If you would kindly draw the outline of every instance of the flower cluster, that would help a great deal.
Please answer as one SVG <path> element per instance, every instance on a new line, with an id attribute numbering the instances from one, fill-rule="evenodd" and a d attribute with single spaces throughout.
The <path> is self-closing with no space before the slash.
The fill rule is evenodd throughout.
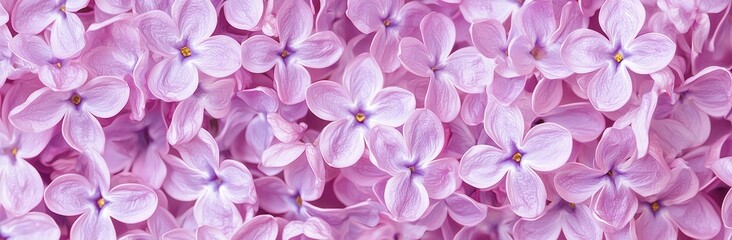
<path id="1" fill-rule="evenodd" d="M 730 239 L 732 235 L 732 73 L 732 5 L 730 0 L 178 0 L 0 0 L 0 239 L 257 239 L 678 239 Z"/>

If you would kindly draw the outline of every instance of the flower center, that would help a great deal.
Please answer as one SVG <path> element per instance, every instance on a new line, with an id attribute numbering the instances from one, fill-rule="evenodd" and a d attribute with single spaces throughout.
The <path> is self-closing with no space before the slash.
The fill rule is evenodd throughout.
<path id="1" fill-rule="evenodd" d="M 536 60 L 538 60 L 544 57 L 544 53 L 540 48 L 536 47 L 532 49 L 530 53 Z"/>
<path id="2" fill-rule="evenodd" d="M 576 208 L 576 204 L 574 203 L 569 203 L 569 207 L 573 209 Z"/>
<path id="3" fill-rule="evenodd" d="M 60 62 L 58 62 L 54 65 L 58 68 L 61 68 L 62 67 L 62 63 Z"/>
<path id="4" fill-rule="evenodd" d="M 605 174 L 611 177 L 615 176 L 614 175 L 614 172 L 611 170 L 609 171 Z"/>
<path id="5" fill-rule="evenodd" d="M 623 53 L 617 52 L 615 56 L 613 58 L 617 63 L 621 63 L 619 62 L 623 61 L 624 58 L 622 54 Z"/>
<path id="6" fill-rule="evenodd" d="M 520 153 L 515 153 L 512 157 L 513 160 L 518 163 L 520 162 L 522 158 L 522 154 Z"/>
<path id="7" fill-rule="evenodd" d="M 82 99 L 80 95 L 76 94 L 75 94 L 68 100 L 75 105 L 79 105 L 81 103 Z"/>
<path id="8" fill-rule="evenodd" d="M 409 169 L 412 174 L 415 170 L 415 166 L 410 166 Z"/>
<path id="9" fill-rule="evenodd" d="M 660 204 L 658 202 L 654 202 L 651 204 L 651 208 L 653 212 L 657 212 L 660 208 Z"/>
<path id="10" fill-rule="evenodd" d="M 191 56 L 192 53 L 190 48 L 186 46 L 185 46 L 181 48 L 180 51 L 183 57 L 187 57 Z"/>
<path id="11" fill-rule="evenodd" d="M 389 19 L 385 19 L 383 22 L 384 26 L 388 27 L 392 24 L 391 23 Z"/>
<path id="12" fill-rule="evenodd" d="M 299 194 L 296 198 L 296 202 L 299 208 L 300 207 L 301 207 L 303 203 L 303 200 L 301 196 Z"/>
<path id="13" fill-rule="evenodd" d="M 289 54 L 290 53 L 286 50 L 283 50 L 280 55 L 282 58 L 286 58 Z"/>
<path id="14" fill-rule="evenodd" d="M 62 5 L 59 9 L 61 10 L 59 11 L 66 12 L 67 11 L 65 5 Z"/>
<path id="15" fill-rule="evenodd" d="M 360 112 L 355 115 L 355 118 L 357 122 L 362 123 L 365 121 L 366 116 L 362 113 L 361 114 Z"/>
<path id="16" fill-rule="evenodd" d="M 14 156 L 16 156 L 18 152 L 18 148 L 16 147 L 15 147 L 11 149 L 11 154 Z"/>
<path id="17" fill-rule="evenodd" d="M 100 209 L 101 208 L 106 204 L 106 201 L 103 199 L 105 198 L 100 197 L 96 202 L 96 203 Z"/>

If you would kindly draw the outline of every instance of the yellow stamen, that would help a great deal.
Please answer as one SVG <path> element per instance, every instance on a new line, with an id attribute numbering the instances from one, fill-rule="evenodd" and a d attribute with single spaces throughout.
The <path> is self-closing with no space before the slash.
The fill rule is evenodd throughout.
<path id="1" fill-rule="evenodd" d="M 569 203 L 569 207 L 573 209 L 576 208 L 576 204 L 574 203 Z"/>
<path id="2" fill-rule="evenodd" d="M 303 198 L 302 200 L 301 196 L 298 195 L 296 199 L 296 204 L 297 202 L 298 207 L 301 207 L 303 203 Z"/>
<path id="3" fill-rule="evenodd" d="M 651 204 L 651 208 L 653 212 L 657 212 L 660 208 L 660 206 L 658 202 L 654 202 Z"/>
<path id="4" fill-rule="evenodd" d="M 61 68 L 62 66 L 61 62 L 57 62 L 55 65 L 57 68 Z"/>
<path id="5" fill-rule="evenodd" d="M 60 11 L 65 12 L 66 12 L 66 8 L 65 5 L 60 7 Z"/>
<path id="6" fill-rule="evenodd" d="M 356 121 L 360 123 L 363 123 L 365 121 L 365 117 L 366 117 L 364 114 L 359 112 L 355 116 Z"/>
<path id="7" fill-rule="evenodd" d="M 387 27 L 391 25 L 391 24 L 390 20 L 387 19 L 383 21 L 385 27 L 386 26 Z"/>
<path id="8" fill-rule="evenodd" d="M 18 148 L 16 147 L 12 149 L 11 150 L 11 154 L 15 156 L 15 154 L 16 156 L 18 152 Z"/>
<path id="9" fill-rule="evenodd" d="M 530 51 L 531 55 L 537 60 L 538 60 L 544 57 L 544 52 L 540 49 L 537 47 L 536 47 Z"/>
<path id="10" fill-rule="evenodd" d="M 619 62 L 623 61 L 624 57 L 623 57 L 622 53 L 618 52 L 613 58 L 616 62 L 621 63 Z"/>
<path id="11" fill-rule="evenodd" d="M 99 208 L 102 208 L 106 203 L 106 202 L 103 198 L 99 198 L 96 202 Z"/>
<path id="12" fill-rule="evenodd" d="M 74 105 L 78 105 L 80 104 L 82 100 L 81 96 L 80 96 L 76 94 L 75 94 L 70 98 L 70 102 L 74 104 Z"/>
<path id="13" fill-rule="evenodd" d="M 287 50 L 283 50 L 280 55 L 283 59 L 284 58 L 288 56 L 289 54 L 289 53 Z"/>
<path id="14" fill-rule="evenodd" d="M 519 162 L 521 161 L 522 155 L 521 153 L 515 153 L 512 157 L 513 160 L 518 163 Z"/>
<path id="15" fill-rule="evenodd" d="M 191 56 L 191 50 L 190 48 L 186 46 L 187 47 L 182 47 L 180 50 L 180 51 L 182 55 L 182 56 L 187 57 Z"/>

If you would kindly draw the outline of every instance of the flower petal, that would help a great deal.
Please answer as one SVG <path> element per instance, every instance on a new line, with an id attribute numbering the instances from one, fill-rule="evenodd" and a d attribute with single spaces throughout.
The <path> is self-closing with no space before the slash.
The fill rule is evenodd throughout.
<path id="1" fill-rule="evenodd" d="M 397 127 L 403 125 L 407 119 L 414 110 L 416 103 L 414 95 L 410 92 L 401 88 L 393 87 L 386 87 L 377 93 L 373 100 L 369 109 L 367 110 L 373 113 L 367 117 L 366 123 L 371 126 L 376 124 Z"/>
<path id="2" fill-rule="evenodd" d="M 180 33 L 176 24 L 170 17 L 168 14 L 162 11 L 150 11 L 136 17 L 135 24 L 151 50 L 159 54 L 171 55 L 175 55 L 179 54 L 178 44 L 178 40 L 180 36 Z"/>
<path id="3" fill-rule="evenodd" d="M 562 81 L 546 79 L 542 79 L 538 81 L 538 82 L 532 94 L 532 109 L 538 114 L 545 114 L 557 107 L 562 99 L 563 95 L 563 86 Z"/>
<path id="4" fill-rule="evenodd" d="M 407 145 L 401 133 L 392 127 L 377 125 L 370 132 L 367 139 L 370 155 L 374 161 L 375 165 L 384 171 L 392 175 L 396 175 L 400 173 L 407 173 L 412 164 L 409 154 Z"/>
<path id="5" fill-rule="evenodd" d="M 450 18 L 438 12 L 433 12 L 425 15 L 420 24 L 420 28 L 422 31 L 422 39 L 427 49 L 437 62 L 441 62 L 445 60 L 452 49 L 455 40 L 456 32 L 454 24 Z"/>
<path id="6" fill-rule="evenodd" d="M 9 119 L 13 126 L 23 131 L 32 132 L 40 132 L 51 128 L 59 123 L 66 112 L 71 109 L 71 105 L 67 102 L 69 97 L 68 94 L 54 92 L 50 89 L 46 88 L 42 88 L 30 94 L 26 101 L 11 110 L 9 114 Z"/>
<path id="7" fill-rule="evenodd" d="M 280 42 L 288 44 L 292 42 L 296 43 L 306 40 L 304 39 L 310 36 L 313 30 L 313 15 L 310 11 L 310 7 L 303 1 L 288 1 L 282 5 L 277 13 L 277 25 L 279 29 L 279 34 Z"/>
<path id="8" fill-rule="evenodd" d="M 642 196 L 649 196 L 658 193 L 664 189 L 671 179 L 671 172 L 667 165 L 662 157 L 655 157 L 655 154 L 651 152 L 644 157 L 638 159 L 625 162 L 617 167 L 618 171 L 622 172 L 622 183 L 629 187 Z"/>
<path id="9" fill-rule="evenodd" d="M 631 128 L 628 127 L 620 129 L 613 127 L 605 130 L 598 144 L 595 154 L 596 158 L 595 163 L 598 169 L 603 170 L 610 170 L 632 156 L 635 151 L 635 144 L 634 135 Z"/>
<path id="10" fill-rule="evenodd" d="M 225 17 L 228 23 L 232 26 L 238 29 L 247 30 L 251 30 L 256 27 L 259 23 L 264 13 L 264 1 L 233 0 L 226 2 L 225 1 L 223 9 Z"/>
<path id="11" fill-rule="evenodd" d="M 343 74 L 343 78 L 342 85 L 350 92 L 351 96 L 356 103 L 366 104 L 370 103 L 379 90 L 383 89 L 384 79 L 381 69 L 373 57 L 368 54 L 361 54 L 352 60 L 346 67 Z"/>
<path id="12" fill-rule="evenodd" d="M 195 203 L 193 207 L 193 214 L 198 224 L 207 225 L 221 229 L 226 235 L 232 234 L 243 221 L 242 217 L 236 206 L 231 202 L 216 192 L 212 191 L 206 191 Z"/>
<path id="13" fill-rule="evenodd" d="M 677 207 L 669 208 L 669 214 L 674 222 L 684 234 L 692 238 L 703 239 L 708 239 L 712 238 L 718 234 L 722 227 L 718 212 L 712 202 L 702 194 Z"/>
<path id="14" fill-rule="evenodd" d="M 0 232 L 3 232 L 3 235 L 15 239 L 42 239 L 46 238 L 51 239 L 60 239 L 61 235 L 60 229 L 54 219 L 44 213 L 35 212 L 31 212 L 20 216 L 9 219 L 3 222 L 3 226 L 0 226 Z"/>
<path id="15" fill-rule="evenodd" d="M 49 210 L 55 213 L 66 216 L 75 216 L 83 213 L 92 208 L 92 202 L 87 199 L 92 198 L 95 192 L 94 188 L 89 181 L 80 175 L 74 174 L 65 174 L 55 179 L 49 184 L 44 193 L 44 197 L 45 203 Z"/>
<path id="16" fill-rule="evenodd" d="M 254 180 L 257 192 L 258 200 L 261 208 L 266 211 L 273 214 L 282 214 L 292 210 L 296 206 L 294 194 L 280 178 L 274 177 L 261 177 Z"/>
<path id="17" fill-rule="evenodd" d="M 198 134 L 202 124 L 204 115 L 204 108 L 199 99 L 197 98 L 189 98 L 179 103 L 175 109 L 167 133 L 167 140 L 171 145 L 175 145 L 189 141 Z"/>
<path id="18" fill-rule="evenodd" d="M 272 240 L 276 240 L 278 233 L 278 224 L 272 216 L 268 215 L 259 215 L 247 221 L 237 230 L 232 239 L 251 239 Z"/>
<path id="19" fill-rule="evenodd" d="M 558 171 L 554 178 L 554 183 L 557 193 L 564 199 L 569 202 L 578 203 L 583 202 L 593 196 L 603 185 L 603 176 L 607 173 L 594 169 L 590 168 L 582 164 L 572 162 L 567 164 Z"/>
<path id="20" fill-rule="evenodd" d="M 191 167 L 179 158 L 172 155 L 165 155 L 164 159 L 169 169 L 168 173 L 162 186 L 165 191 L 171 198 L 183 201 L 192 201 L 198 199 L 203 194 L 204 188 L 209 182 L 205 173 Z"/>
<path id="21" fill-rule="evenodd" d="M 571 70 L 577 73 L 589 73 L 607 65 L 611 61 L 613 56 L 611 43 L 599 33 L 595 31 L 587 29 L 579 29 L 571 33 L 564 42 L 560 50 L 562 60 Z"/>
<path id="22" fill-rule="evenodd" d="M 601 222 L 609 225 L 615 229 L 620 229 L 631 221 L 638 208 L 638 201 L 634 192 L 628 187 L 621 185 L 606 184 L 599 192 L 598 196 L 593 201 L 592 205 L 598 218 Z"/>
<path id="23" fill-rule="evenodd" d="M 402 39 L 399 43 L 398 57 L 401 63 L 407 70 L 416 75 L 424 77 L 428 77 L 433 74 L 431 67 L 434 67 L 435 61 L 434 57 L 428 51 L 425 45 L 417 39 L 412 37 L 407 37 Z"/>
<path id="24" fill-rule="evenodd" d="M 198 72 L 195 66 L 184 61 L 177 57 L 170 57 L 172 58 L 167 58 L 158 63 L 152 68 L 148 78 L 148 88 L 155 97 L 168 102 L 181 101 L 191 96 L 197 88 L 199 80 Z"/>
<path id="25" fill-rule="evenodd" d="M 58 13 L 57 3 L 56 2 L 40 0 L 33 0 L 29 1 L 24 1 L 16 3 L 14 8 L 12 10 L 12 14 L 11 23 L 14 30 L 20 33 L 38 34 L 42 31 L 55 20 Z"/>
<path id="26" fill-rule="evenodd" d="M 437 78 L 430 78 L 429 84 L 425 98 L 425 107 L 435 113 L 439 117 L 442 122 L 449 122 L 455 119 L 459 113 L 460 107 L 460 101 L 458 93 L 454 85 L 448 81 Z"/>
<path id="27" fill-rule="evenodd" d="M 486 87 L 492 83 L 494 75 L 494 70 L 496 65 L 492 63 L 478 52 L 476 48 L 472 47 L 466 47 L 458 50 L 449 55 L 442 71 L 437 72 L 439 78 L 447 77 L 450 82 L 454 83 L 457 88 L 466 93 L 480 93 L 485 91 Z"/>
<path id="28" fill-rule="evenodd" d="M 251 173 L 249 171 L 242 163 L 232 160 L 224 160 L 221 164 L 218 174 L 222 183 L 219 190 L 221 195 L 233 203 L 243 203 L 254 204 L 257 197 Z"/>
<path id="29" fill-rule="evenodd" d="M 48 64 L 52 61 L 54 57 L 50 47 L 41 37 L 35 35 L 23 34 L 18 34 L 7 43 L 9 50 L 18 57 L 35 65 L 43 65 Z"/>
<path id="30" fill-rule="evenodd" d="M 396 33 L 391 31 L 377 31 L 369 48 L 370 53 L 379 65 L 383 70 L 385 72 L 394 72 L 400 65 L 398 57 L 398 52 L 399 44 L 400 40 Z"/>
<path id="31" fill-rule="evenodd" d="M 305 150 L 305 146 L 303 144 L 293 143 L 279 143 L 269 146 L 262 154 L 262 158 L 261 165 L 267 167 L 286 167 L 302 155 Z"/>
<path id="32" fill-rule="evenodd" d="M 563 227 L 563 234 L 569 239 L 594 239 L 598 240 L 602 239 L 603 231 L 595 220 L 591 209 L 586 204 L 575 204 L 574 211 L 573 213 L 565 213 L 565 224 Z"/>
<path id="33" fill-rule="evenodd" d="M 686 96 L 694 98 L 694 105 L 712 117 L 723 117 L 728 113 L 732 105 L 729 100 L 731 95 L 730 88 L 732 88 L 732 76 L 728 70 L 718 67 L 707 67 L 685 81 L 678 89 L 678 91 L 683 91 Z"/>
<path id="34" fill-rule="evenodd" d="M 498 144 L 499 147 L 505 150 L 513 150 L 517 145 L 521 144 L 522 139 L 524 136 L 524 131 L 525 125 L 523 116 L 520 110 L 514 106 L 504 106 L 494 101 L 489 101 L 486 107 L 484 121 L 483 120 L 485 130 L 493 141 Z"/>
<path id="35" fill-rule="evenodd" d="M 189 141 L 175 146 L 176 150 L 179 152 L 181 157 L 184 161 L 200 171 L 205 172 L 211 171 L 217 169 L 219 166 L 219 149 L 215 140 L 208 131 L 202 129 Z"/>
<path id="36" fill-rule="evenodd" d="M 494 58 L 500 55 L 505 55 L 505 49 L 501 49 L 507 47 L 506 35 L 506 31 L 501 22 L 491 19 L 486 19 L 488 20 L 472 24 L 470 30 L 472 41 L 477 49 L 485 56 L 489 58 Z"/>
<path id="37" fill-rule="evenodd" d="M 445 199 L 445 203 L 449 214 L 456 222 L 466 226 L 474 226 L 482 222 L 487 216 L 487 209 L 484 204 L 480 203 L 469 197 L 463 194 L 453 194 L 446 198 Z"/>
<path id="38" fill-rule="evenodd" d="M 80 18 L 75 13 L 66 13 L 64 17 L 59 17 L 54 23 L 51 29 L 50 38 L 50 45 L 55 56 L 59 58 L 68 58 L 73 56 L 82 50 L 86 44 L 85 37 L 85 28 Z"/>
<path id="39" fill-rule="evenodd" d="M 293 56 L 297 58 L 296 61 L 303 66 L 311 68 L 325 68 L 337 62 L 343 53 L 344 47 L 338 36 L 334 33 L 330 31 L 316 33 L 310 36 L 298 45 L 292 47 L 297 49 Z"/>
<path id="40" fill-rule="evenodd" d="M 22 159 L 16 159 L 14 164 L 3 166 L 4 170 L 0 170 L 0 177 L 3 181 L 0 184 L 0 205 L 4 207 L 9 212 L 19 215 L 24 214 L 28 212 L 38 205 L 43 197 L 44 185 L 40 175 L 36 169 L 26 161 Z"/>
<path id="41" fill-rule="evenodd" d="M 518 240 L 527 239 L 558 239 L 562 226 L 568 226 L 563 223 L 560 212 L 556 210 L 550 210 L 542 216 L 536 219 L 519 219 L 513 227 L 514 238 Z"/>
<path id="42" fill-rule="evenodd" d="M 241 65 L 241 56 L 238 52 L 240 47 L 237 41 L 230 37 L 222 35 L 218 35 L 207 38 L 199 44 L 191 48 L 194 55 L 191 56 L 191 63 L 196 66 L 199 71 L 213 77 L 220 78 L 231 75 L 239 69 Z"/>
<path id="43" fill-rule="evenodd" d="M 367 34 L 381 29 L 384 23 L 383 22 L 382 16 L 388 13 L 390 5 L 385 1 L 347 1 L 347 8 L 345 13 L 348 18 L 358 30 L 365 34 Z"/>
<path id="44" fill-rule="evenodd" d="M 351 117 L 350 108 L 352 101 L 350 95 L 344 87 L 337 83 L 330 81 L 320 81 L 314 83 L 308 87 L 306 97 L 306 102 L 309 108 L 315 116 L 327 121 L 333 121 L 346 118 Z"/>
<path id="45" fill-rule="evenodd" d="M 81 152 L 90 149 L 101 153 L 103 151 L 106 139 L 105 134 L 100 123 L 93 115 L 88 112 L 79 110 L 71 110 L 66 113 L 62 123 L 62 134 L 67 143 L 74 149 Z"/>
<path id="46" fill-rule="evenodd" d="M 640 216 L 635 221 L 635 225 L 637 234 L 639 239 L 677 239 L 678 235 L 678 230 L 669 219 L 669 217 L 665 214 L 656 214 L 652 213 L 649 209 L 641 210 Z"/>
<path id="47" fill-rule="evenodd" d="M 217 19 L 217 12 L 213 5 L 210 1 L 202 0 L 184 0 L 173 2 L 171 14 L 173 21 L 175 21 L 179 27 L 181 36 L 191 44 L 196 45 L 207 38 L 212 35 L 216 27 Z"/>
<path id="48" fill-rule="evenodd" d="M 321 132 L 319 144 L 319 147 L 325 161 L 332 167 L 341 168 L 353 165 L 362 155 L 365 148 L 365 135 L 364 131 L 352 123 L 352 121 L 344 119 L 333 122 L 327 125 Z"/>
<path id="49" fill-rule="evenodd" d="M 59 67 L 48 64 L 41 66 L 38 73 L 38 77 L 44 85 L 55 91 L 69 91 L 78 88 L 86 82 L 88 75 L 87 69 L 79 65 L 68 65 L 60 68 Z"/>
<path id="50" fill-rule="evenodd" d="M 442 150 L 444 146 L 445 142 L 444 130 L 441 123 L 435 114 L 428 110 L 424 109 L 414 111 L 404 125 L 403 129 L 404 137 L 412 158 L 422 162 L 419 164 L 425 164 L 435 159 Z"/>
<path id="51" fill-rule="evenodd" d="M 141 222 L 150 218 L 157 208 L 158 200 L 156 193 L 152 189 L 140 184 L 126 183 L 118 185 L 111 189 L 109 193 L 103 196 L 108 203 L 104 205 L 104 209 L 108 212 L 111 217 L 121 222 L 130 224 L 133 223 Z"/>
<path id="52" fill-rule="evenodd" d="M 424 173 L 423 184 L 428 193 L 428 196 L 433 199 L 442 199 L 446 198 L 455 192 L 461 185 L 462 181 L 458 176 L 458 172 L 459 164 L 457 160 L 452 158 L 445 158 L 443 159 L 439 159 L 428 163 L 424 168 Z"/>
<path id="53" fill-rule="evenodd" d="M 667 66 L 671 61 L 675 54 L 676 46 L 674 42 L 663 34 L 657 33 L 649 33 L 640 36 L 637 38 L 631 41 L 627 48 L 627 57 L 623 59 L 622 63 L 626 65 L 630 70 L 639 74 L 648 74 L 656 72 Z"/>
<path id="54" fill-rule="evenodd" d="M 279 99 L 285 104 L 290 105 L 299 103 L 305 100 L 308 86 L 311 84 L 311 78 L 308 71 L 303 66 L 296 64 L 279 64 L 275 69 L 275 88 L 277 91 Z"/>
<path id="55" fill-rule="evenodd" d="M 570 104 L 559 106 L 548 115 L 541 118 L 546 122 L 551 122 L 556 123 L 565 128 L 571 133 L 574 140 L 581 142 L 587 142 L 595 140 L 601 135 L 605 128 L 605 117 L 599 112 L 595 111 L 592 105 L 586 102 L 584 103 Z"/>
<path id="56" fill-rule="evenodd" d="M 69 237 L 75 239 L 87 240 L 98 239 L 116 239 L 116 232 L 113 224 L 111 220 L 108 216 L 100 216 L 98 213 L 89 211 L 83 214 L 73 223 L 70 230 Z"/>
<path id="57" fill-rule="evenodd" d="M 392 214 L 395 219 L 399 221 L 413 221 L 418 219 L 426 212 L 429 202 L 428 193 L 423 185 L 412 180 L 409 174 L 400 174 L 389 179 L 386 184 L 384 199 L 385 204 L 387 208 Z"/>
<path id="58" fill-rule="evenodd" d="M 280 44 L 271 38 L 263 35 L 255 35 L 242 42 L 241 46 L 242 66 L 247 70 L 254 73 L 262 73 L 267 71 L 274 67 L 277 62 L 280 61 L 281 48 Z"/>
<path id="59" fill-rule="evenodd" d="M 632 94 L 632 81 L 626 68 L 621 66 L 614 69 L 612 66 L 607 66 L 597 71 L 590 81 L 589 84 L 587 93 L 590 101 L 597 110 L 606 112 L 618 110 L 628 102 Z"/>
<path id="60" fill-rule="evenodd" d="M 461 158 L 459 174 L 463 181 L 477 188 L 486 188 L 494 186 L 503 179 L 503 178 L 510 169 L 508 164 L 504 164 L 503 161 L 509 157 L 505 152 L 492 146 L 484 145 L 477 145 L 470 148 Z"/>
<path id="61" fill-rule="evenodd" d="M 726 157 L 715 160 L 710 167 L 714 172 L 716 176 L 726 184 L 731 185 L 732 185 L 732 157 Z"/>
<path id="62" fill-rule="evenodd" d="M 88 81 L 85 85 L 78 90 L 78 91 L 82 98 L 82 108 L 88 111 L 95 116 L 102 118 L 109 118 L 114 116 L 121 111 L 126 104 L 129 97 L 129 87 L 123 80 L 115 77 L 98 77 Z"/>
<path id="63" fill-rule="evenodd" d="M 604 3 L 600 9 L 599 14 L 599 20 L 600 26 L 616 47 L 619 43 L 622 46 L 627 46 L 637 35 L 640 31 L 646 19 L 646 13 L 641 1 L 635 0 L 609 0 Z"/>
<path id="64" fill-rule="evenodd" d="M 534 218 L 539 216 L 544 210 L 546 202 L 546 190 L 544 184 L 541 179 L 532 169 L 523 167 L 516 167 L 509 171 L 508 171 L 506 183 L 506 191 L 512 210 L 519 216 L 526 218 Z"/>

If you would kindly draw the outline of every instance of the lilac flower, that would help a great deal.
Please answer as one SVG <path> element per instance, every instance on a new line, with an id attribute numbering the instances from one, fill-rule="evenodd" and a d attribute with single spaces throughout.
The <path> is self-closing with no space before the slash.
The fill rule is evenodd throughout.
<path id="1" fill-rule="evenodd" d="M 569 163 L 556 174 L 554 180 L 557 192 L 564 200 L 574 203 L 583 202 L 592 197 L 591 207 L 601 222 L 617 230 L 622 228 L 631 221 L 638 207 L 638 201 L 636 194 L 643 196 L 650 196 L 663 190 L 670 180 L 670 170 L 663 160 L 653 152 L 641 158 L 635 158 L 635 142 L 631 128 L 627 127 L 622 129 L 609 128 L 604 132 L 595 152 L 595 167 L 591 168 L 579 163 Z"/>
<path id="2" fill-rule="evenodd" d="M 151 69 L 148 82 L 149 89 L 154 96 L 168 102 L 184 100 L 194 94 L 199 82 L 199 71 L 207 75 L 220 78 L 233 74 L 240 67 L 240 57 L 236 52 L 239 47 L 236 41 L 230 37 L 221 35 L 212 36 L 216 25 L 216 11 L 210 1 L 202 0 L 180 0 L 173 3 L 171 16 L 157 9 L 137 16 L 135 22 L 151 51 L 165 57 Z"/>
<path id="3" fill-rule="evenodd" d="M 309 87 L 307 93 L 307 105 L 314 114 L 325 121 L 333 121 L 321 131 L 319 147 L 325 161 L 331 166 L 341 168 L 353 165 L 361 156 L 364 150 L 365 140 L 371 129 L 377 125 L 396 127 L 402 126 L 414 109 L 416 104 L 412 93 L 397 87 L 387 87 L 382 89 L 384 80 L 383 76 L 375 60 L 369 54 L 361 54 L 352 61 L 346 68 L 343 76 L 342 85 L 329 81 L 316 82 Z"/>
<path id="4" fill-rule="evenodd" d="M 587 29 L 580 29 L 573 32 L 567 37 L 561 49 L 561 57 L 565 64 L 573 71 L 577 73 L 594 73 L 587 90 L 588 98 L 597 110 L 607 112 L 619 109 L 628 102 L 632 92 L 633 84 L 627 69 L 639 74 L 649 74 L 660 70 L 668 65 L 674 55 L 676 46 L 668 37 L 658 33 L 647 33 L 637 37 L 643 25 L 646 15 L 644 7 L 639 0 L 608 0 L 603 4 L 599 14 L 599 23 L 609 40 L 597 32 Z"/>
<path id="5" fill-rule="evenodd" d="M 480 145 L 472 147 L 464 154 L 460 163 L 459 176 L 467 183 L 478 188 L 487 188 L 495 186 L 506 176 L 506 191 L 511 208 L 517 215 L 527 218 L 534 218 L 540 215 L 545 208 L 546 190 L 542 180 L 535 171 L 553 171 L 566 163 L 572 150 L 572 140 L 571 135 L 565 128 L 553 123 L 543 123 L 532 128 L 524 134 L 524 119 L 519 109 L 515 107 L 506 107 L 494 102 L 486 107 L 484 125 L 488 134 L 498 146 Z"/>
<path id="6" fill-rule="evenodd" d="M 253 30 L 259 23 L 264 13 L 264 0 L 256 0 L 252 1 L 242 0 L 231 0 L 223 3 L 223 12 L 227 22 L 236 28 L 244 30 Z"/>
<path id="7" fill-rule="evenodd" d="M 210 115 L 215 118 L 221 118 L 228 113 L 232 97 L 234 93 L 235 85 L 234 79 L 229 78 L 217 80 L 209 79 L 202 80 L 192 96 L 180 102 L 173 113 L 172 121 L 168 129 L 167 138 L 168 142 L 173 145 L 189 141 L 196 135 L 201 128 L 204 116 L 204 110 Z"/>
<path id="8" fill-rule="evenodd" d="M 115 116 L 126 104 L 129 94 L 129 89 L 126 83 L 120 79 L 113 77 L 98 77 L 90 80 L 85 84 L 77 89 L 63 92 L 55 92 L 48 88 L 42 88 L 32 93 L 25 102 L 10 111 L 9 120 L 14 126 L 23 131 L 36 133 L 47 130 L 55 126 L 63 119 L 61 130 L 64 138 L 71 148 L 81 152 L 88 148 L 103 153 L 105 142 L 105 135 L 101 126 L 96 117 L 107 118 Z"/>
<path id="9" fill-rule="evenodd" d="M 554 239 L 558 238 L 561 230 L 567 239 L 602 239 L 602 230 L 595 220 L 591 208 L 585 204 L 581 203 L 570 203 L 557 199 L 547 206 L 546 211 L 543 215 L 536 219 L 531 220 L 527 219 L 519 219 L 513 229 L 515 239 Z"/>
<path id="10" fill-rule="evenodd" d="M 482 56 L 475 47 L 465 47 L 451 53 L 455 40 L 455 28 L 453 22 L 446 16 L 439 13 L 430 13 L 424 17 L 420 23 L 420 28 L 422 32 L 422 42 L 416 38 L 408 37 L 404 38 L 400 41 L 398 57 L 403 66 L 411 72 L 419 76 L 431 78 L 425 99 L 425 107 L 433 112 L 444 122 L 452 121 L 458 115 L 460 107 L 460 101 L 456 87 L 464 92 L 473 93 L 480 93 L 492 82 L 494 65 Z"/>
<path id="11" fill-rule="evenodd" d="M 256 73 L 262 73 L 270 70 L 274 66 L 274 76 L 275 88 L 280 99 L 284 103 L 290 105 L 304 101 L 306 90 L 311 81 L 310 76 L 305 68 L 325 68 L 337 62 L 343 51 L 343 45 L 336 35 L 330 31 L 313 33 L 313 15 L 303 1 L 286 1 L 277 13 L 277 22 L 279 34 L 279 43 L 269 37 L 260 35 L 251 37 L 243 42 L 241 46 L 242 65 L 247 70 Z"/>
<path id="12" fill-rule="evenodd" d="M 404 0 L 381 0 L 377 1 L 363 0 L 348 0 L 348 4 L 346 14 L 360 32 L 367 34 L 376 32 L 371 42 L 369 51 L 376 60 L 380 67 L 386 72 L 395 72 L 399 66 L 397 55 L 400 40 L 406 37 L 417 37 L 418 33 L 417 28 L 425 15 L 430 12 L 430 9 L 420 2 L 411 2 L 404 4 Z"/>
<path id="13" fill-rule="evenodd" d="M 43 84 L 54 91 L 68 91 L 79 87 L 87 81 L 88 73 L 85 68 L 72 59 L 63 58 L 57 56 L 42 38 L 34 35 L 19 34 L 9 41 L 8 46 L 15 55 L 30 63 L 37 69 L 38 77 Z"/>
<path id="14" fill-rule="evenodd" d="M 58 226 L 51 217 L 44 213 L 36 212 L 30 212 L 14 217 L 0 220 L 0 238 L 9 239 L 60 239 L 61 233 Z"/>
<path id="15" fill-rule="evenodd" d="M 11 21 L 13 29 L 20 33 L 27 34 L 36 34 L 40 33 L 50 25 L 50 44 L 53 51 L 53 55 L 62 58 L 68 58 L 76 54 L 84 48 L 86 44 L 84 36 L 85 28 L 81 20 L 76 13 L 86 7 L 90 0 L 22 0 L 17 2 L 12 12 L 12 17 Z"/>
<path id="16" fill-rule="evenodd" d="M 74 174 L 65 174 L 55 179 L 50 183 L 45 192 L 44 197 L 47 207 L 52 211 L 60 215 L 69 216 L 81 215 L 70 228 L 70 237 L 76 239 L 116 239 L 116 232 L 112 222 L 112 218 L 124 223 L 135 223 L 143 221 L 150 217 L 155 210 L 158 200 L 154 190 L 139 184 L 127 183 L 118 185 L 108 190 L 108 186 L 101 187 L 95 186 L 82 176 Z"/>
<path id="17" fill-rule="evenodd" d="M 443 148 L 445 143 L 444 130 L 437 116 L 429 110 L 421 109 L 413 112 L 406 122 L 403 127 L 404 136 L 393 128 L 386 126 L 375 126 L 368 137 L 367 141 L 373 160 L 379 168 L 391 175 L 386 184 L 383 198 L 387 208 L 396 221 L 415 221 L 423 215 L 429 205 L 429 198 L 438 199 L 443 199 L 449 196 L 460 186 L 461 182 L 457 175 L 458 162 L 452 158 L 436 159 Z"/>

